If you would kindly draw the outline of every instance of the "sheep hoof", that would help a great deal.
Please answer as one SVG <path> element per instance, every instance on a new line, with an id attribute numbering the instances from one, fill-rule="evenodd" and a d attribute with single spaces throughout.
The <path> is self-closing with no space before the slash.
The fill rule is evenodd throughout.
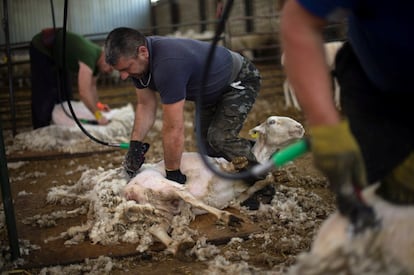
<path id="1" fill-rule="evenodd" d="M 246 157 L 242 156 L 244 157 L 237 157 L 231 160 L 231 162 L 233 165 L 236 171 L 239 171 L 246 170 L 249 164 L 249 162 Z"/>
<path id="2" fill-rule="evenodd" d="M 244 221 L 240 218 L 234 215 L 230 215 L 229 217 L 228 224 L 230 226 L 240 227 L 243 222 Z"/>
<path id="3" fill-rule="evenodd" d="M 195 260 L 195 255 L 193 254 L 191 254 L 191 248 L 193 248 L 195 244 L 193 241 L 185 241 L 179 244 L 178 243 L 177 249 L 175 255 L 175 257 L 181 261 L 188 262 Z"/>

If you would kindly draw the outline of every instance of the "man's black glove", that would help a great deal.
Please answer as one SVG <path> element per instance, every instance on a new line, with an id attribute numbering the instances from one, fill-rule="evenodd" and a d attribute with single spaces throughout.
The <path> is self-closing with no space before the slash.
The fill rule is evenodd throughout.
<path id="1" fill-rule="evenodd" d="M 181 169 L 176 169 L 178 170 L 166 170 L 166 178 L 173 181 L 177 182 L 181 184 L 185 184 L 187 177 L 186 179 L 186 175 L 182 174 L 180 170 Z"/>
<path id="2" fill-rule="evenodd" d="M 130 141 L 128 153 L 126 155 L 123 164 L 123 166 L 128 175 L 132 178 L 136 175 L 141 167 L 145 160 L 145 154 L 148 150 L 150 146 L 148 143 L 143 143 L 139 141 L 131 140 L 133 141 Z"/>

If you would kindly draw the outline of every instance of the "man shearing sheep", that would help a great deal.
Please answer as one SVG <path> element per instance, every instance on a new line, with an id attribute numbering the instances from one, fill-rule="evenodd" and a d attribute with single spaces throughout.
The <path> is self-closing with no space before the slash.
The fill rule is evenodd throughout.
<path id="1" fill-rule="evenodd" d="M 165 167 L 167 178 L 182 184 L 186 183 L 186 177 L 180 170 L 181 157 L 184 150 L 184 104 L 186 100 L 195 101 L 200 90 L 203 76 L 205 61 L 210 48 L 210 43 L 196 40 L 177 38 L 153 36 L 146 37 L 137 30 L 121 27 L 110 32 L 105 43 L 106 62 L 119 71 L 122 79 L 131 78 L 136 88 L 137 100 L 136 112 L 129 150 L 125 157 L 124 166 L 129 175 L 133 177 L 139 170 L 145 159 L 145 154 L 148 147 L 144 142 L 145 137 L 154 123 L 158 102 L 156 93 L 159 93 L 163 112 L 163 126 L 162 130 Z M 239 133 L 248 114 L 252 108 L 260 88 L 261 80 L 259 72 L 255 66 L 246 58 L 221 46 L 217 46 L 209 72 L 207 86 L 203 95 L 201 110 L 201 128 L 203 141 L 207 147 L 208 155 L 216 157 L 224 157 L 228 162 L 238 157 L 245 157 L 251 166 L 258 162 L 251 151 L 252 144 L 249 140 L 239 137 Z"/>

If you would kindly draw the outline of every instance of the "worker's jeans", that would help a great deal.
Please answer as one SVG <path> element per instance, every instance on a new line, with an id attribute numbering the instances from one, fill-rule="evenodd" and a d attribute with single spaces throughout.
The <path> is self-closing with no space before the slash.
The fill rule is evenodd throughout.
<path id="1" fill-rule="evenodd" d="M 219 157 L 223 157 L 230 161 L 237 157 L 245 156 L 251 162 L 257 161 L 251 151 L 252 143 L 247 139 L 239 137 L 239 133 L 243 126 L 248 114 L 252 108 L 261 85 L 260 75 L 258 70 L 249 60 L 245 59 L 240 72 L 236 80 L 230 85 L 226 89 L 217 103 L 211 106 L 203 107 L 200 114 L 201 126 L 201 134 L 203 138 L 203 142 L 207 145 L 207 151 L 210 156 Z"/>

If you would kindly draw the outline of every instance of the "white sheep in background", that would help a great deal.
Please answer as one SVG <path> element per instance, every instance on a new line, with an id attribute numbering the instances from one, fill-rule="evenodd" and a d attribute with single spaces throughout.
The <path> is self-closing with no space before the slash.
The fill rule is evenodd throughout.
<path id="1" fill-rule="evenodd" d="M 253 50 L 259 50 L 264 47 L 274 45 L 278 42 L 277 39 L 277 35 L 273 33 L 269 34 L 246 34 L 238 36 L 233 36 L 225 35 L 224 41 L 224 45 L 230 49 L 237 52 L 241 54 L 250 60 L 254 60 L 254 55 Z"/>
<path id="2" fill-rule="evenodd" d="M 401 206 L 390 204 L 375 194 L 376 184 L 365 189 L 362 194 L 364 201 L 373 208 L 380 223 L 379 228 L 369 229 L 357 235 L 350 231 L 352 227 L 349 220 L 337 212 L 332 214 L 322 225 L 317 234 L 309 253 L 304 253 L 299 256 L 297 262 L 291 269 L 289 275 L 353 274 L 414 274 L 414 206 Z"/>
<path id="3" fill-rule="evenodd" d="M 189 29 L 183 33 L 182 31 L 178 30 L 171 34 L 167 34 L 166 36 L 168 36 L 178 38 L 185 38 L 192 39 L 209 41 L 213 39 L 215 34 L 215 32 L 213 31 L 207 30 L 203 32 L 197 32 L 192 29 Z"/>
<path id="4" fill-rule="evenodd" d="M 26 150 L 37 151 L 41 151 L 54 150 L 64 152 L 80 152 L 107 149 L 93 141 L 82 132 L 72 119 L 65 114 L 60 104 L 57 104 L 52 113 L 52 118 L 54 124 L 36 129 L 19 133 L 14 137 L 12 145 L 7 147 L 7 153 Z M 109 112 L 103 114 L 112 121 L 107 125 L 83 125 L 86 130 L 95 137 L 103 141 L 111 142 L 115 143 L 128 142 L 134 118 L 134 110 L 131 104 L 128 104 L 123 107 L 118 108 L 114 108 Z M 72 102 L 72 106 L 78 118 L 93 119 L 95 118 L 82 102 Z M 70 113 L 67 103 L 64 103 L 65 109 Z"/>
<path id="5" fill-rule="evenodd" d="M 176 255 L 186 249 L 189 241 L 193 244 L 193 238 L 196 234 L 187 226 L 193 218 L 197 215 L 209 212 L 227 224 L 236 224 L 242 220 L 229 212 L 222 209 L 242 201 L 257 190 L 240 180 L 231 180 L 218 177 L 206 167 L 199 154 L 195 152 L 187 152 L 182 155 L 181 170 L 188 176 L 185 186 L 166 179 L 163 162 L 144 164 L 139 174 L 128 183 L 126 174 L 121 172 L 122 168 L 112 169 L 105 171 L 101 169 L 88 171 L 84 173 L 78 183 L 73 186 L 55 187 L 48 193 L 48 203 L 70 203 L 77 202 L 89 207 L 87 223 L 81 226 L 74 226 L 63 233 L 57 238 L 70 238 L 65 244 L 72 244 L 83 240 L 85 234 L 89 233 L 88 237 L 93 243 L 114 244 L 120 241 L 135 243 L 139 243 L 137 250 L 144 251 L 152 244 L 152 235 L 166 245 L 168 251 Z M 299 123 L 292 119 L 273 116 L 267 120 L 268 125 L 264 129 L 274 128 L 266 134 L 261 129 L 258 138 L 258 147 L 262 146 L 260 139 L 270 140 L 272 135 L 281 135 L 287 137 L 280 142 L 285 142 L 302 137 L 303 131 Z M 230 169 L 232 165 L 222 158 L 209 158 L 210 162 L 217 167 L 223 167 Z M 264 186 L 272 182 L 272 176 L 268 175 L 267 179 L 257 182 Z M 75 209 L 70 213 L 77 213 L 82 210 Z M 280 120 L 286 122 L 281 124 L 276 122 Z M 174 229 L 168 234 L 169 227 Z M 295 128 L 292 132 L 291 127 Z"/>
<path id="6" fill-rule="evenodd" d="M 77 126 L 75 121 L 72 117 L 72 115 L 67 101 L 61 103 L 54 106 L 52 113 L 52 124 L 64 126 Z M 81 120 L 81 119 L 92 120 L 92 121 L 96 120 L 94 115 L 86 106 L 83 102 L 79 101 L 70 101 L 73 110 L 77 118 Z M 117 119 L 121 111 L 120 107 L 115 109 L 111 109 L 111 111 L 102 113 L 108 120 L 112 120 L 113 118 Z"/>
<path id="7" fill-rule="evenodd" d="M 327 64 L 331 72 L 335 69 L 335 58 L 338 51 L 342 46 L 344 42 L 338 41 L 328 42 L 324 44 Z M 285 108 L 293 107 L 292 106 L 298 110 L 302 110 L 301 109 L 297 100 L 293 89 L 288 80 L 289 79 L 285 79 L 283 83 L 283 89 L 285 100 Z M 334 99 L 335 103 L 338 108 L 340 107 L 340 88 L 338 83 L 335 77 L 333 77 L 334 93 Z M 281 59 L 281 65 L 284 66 L 284 55 L 282 52 Z"/>

